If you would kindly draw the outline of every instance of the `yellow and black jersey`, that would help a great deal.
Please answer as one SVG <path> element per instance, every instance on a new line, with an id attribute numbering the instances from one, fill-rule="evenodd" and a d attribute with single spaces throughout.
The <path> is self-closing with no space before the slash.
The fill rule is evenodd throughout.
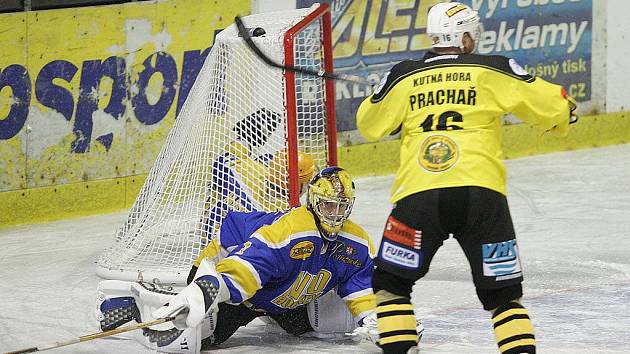
<path id="1" fill-rule="evenodd" d="M 427 53 L 423 59 L 418 61 L 403 61 L 394 66 L 374 93 L 363 101 L 358 110 L 357 117 L 358 129 L 367 140 L 374 141 L 400 130 L 401 134 L 400 164 L 392 190 L 392 203 L 414 193 L 431 189 L 461 186 L 480 186 L 506 194 L 506 173 L 502 158 L 502 116 L 510 112 L 525 122 L 545 130 L 552 130 L 564 135 L 568 132 L 569 116 L 569 103 L 562 87 L 530 75 L 512 59 L 501 56 L 485 56 L 472 54 L 446 55 Z"/>

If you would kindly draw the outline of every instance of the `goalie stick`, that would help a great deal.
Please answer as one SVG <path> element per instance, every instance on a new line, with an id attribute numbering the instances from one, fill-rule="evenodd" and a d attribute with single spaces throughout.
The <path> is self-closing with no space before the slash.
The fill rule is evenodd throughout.
<path id="1" fill-rule="evenodd" d="M 51 349 L 53 349 L 77 343 L 89 341 L 95 339 L 107 337 L 118 334 L 127 332 L 152 326 L 167 322 L 174 320 L 178 316 L 171 316 L 137 324 L 118 328 L 110 330 L 91 334 L 67 340 L 51 343 L 45 345 L 7 352 L 2 354 L 15 354 L 39 352 Z"/>
<path id="2" fill-rule="evenodd" d="M 249 49 L 268 65 L 280 69 L 317 77 L 325 79 L 346 81 L 355 83 L 368 85 L 370 86 L 374 84 L 369 81 L 356 76 L 327 72 L 323 70 L 317 71 L 305 68 L 302 68 L 290 65 L 285 65 L 275 62 L 261 51 L 252 39 L 250 33 L 240 17 L 236 15 L 235 22 L 238 30 L 239 36 L 243 38 Z M 251 33 L 255 33 L 259 28 L 254 28 Z"/>

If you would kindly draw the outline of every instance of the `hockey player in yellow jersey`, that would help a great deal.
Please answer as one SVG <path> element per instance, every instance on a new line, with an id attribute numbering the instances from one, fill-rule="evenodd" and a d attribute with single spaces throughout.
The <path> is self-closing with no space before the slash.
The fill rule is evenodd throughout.
<path id="1" fill-rule="evenodd" d="M 506 170 L 501 160 L 502 116 L 511 113 L 525 122 L 542 130 L 566 135 L 570 123 L 577 121 L 575 102 L 562 87 L 530 75 L 514 60 L 503 56 L 485 56 L 473 54 L 482 31 L 478 14 L 463 3 L 438 3 L 428 11 L 427 31 L 434 48 L 419 60 L 406 60 L 395 65 L 372 95 L 364 100 L 358 109 L 357 120 L 358 129 L 367 140 L 374 141 L 395 133 L 401 133 L 400 163 L 391 192 L 391 201 L 394 206 L 387 221 L 377 256 L 372 285 L 377 297 L 378 327 L 381 347 L 385 353 L 404 353 L 417 351 L 415 324 L 410 297 L 412 284 L 427 273 L 432 259 L 445 240 L 452 235 L 459 243 L 469 261 L 478 297 L 485 310 L 490 311 L 499 351 L 504 354 L 535 353 L 534 331 L 526 309 L 521 303 L 523 280 L 518 247 L 506 197 Z"/>

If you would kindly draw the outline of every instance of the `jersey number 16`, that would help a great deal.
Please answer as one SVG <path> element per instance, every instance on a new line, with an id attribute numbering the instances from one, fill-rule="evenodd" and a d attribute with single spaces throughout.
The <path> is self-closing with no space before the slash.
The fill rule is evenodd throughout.
<path id="1" fill-rule="evenodd" d="M 462 130 L 463 127 L 453 124 L 448 124 L 450 118 L 450 122 L 463 122 L 463 117 L 460 113 L 453 111 L 446 111 L 439 116 L 437 120 L 437 125 L 433 128 L 434 120 L 434 114 L 429 114 L 425 120 L 420 124 L 424 132 L 436 130 Z"/>

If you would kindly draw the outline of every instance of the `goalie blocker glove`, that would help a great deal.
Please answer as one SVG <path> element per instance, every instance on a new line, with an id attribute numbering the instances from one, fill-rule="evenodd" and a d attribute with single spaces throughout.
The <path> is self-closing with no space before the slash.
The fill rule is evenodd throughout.
<path id="1" fill-rule="evenodd" d="M 216 310 L 218 307 L 218 303 L 229 299 L 229 292 L 221 275 L 216 270 L 213 262 L 203 259 L 196 273 L 195 279 L 186 287 L 166 304 L 152 313 L 154 318 L 162 318 L 176 316 L 176 319 L 172 321 L 176 328 L 181 329 L 198 326 L 209 312 Z"/>

